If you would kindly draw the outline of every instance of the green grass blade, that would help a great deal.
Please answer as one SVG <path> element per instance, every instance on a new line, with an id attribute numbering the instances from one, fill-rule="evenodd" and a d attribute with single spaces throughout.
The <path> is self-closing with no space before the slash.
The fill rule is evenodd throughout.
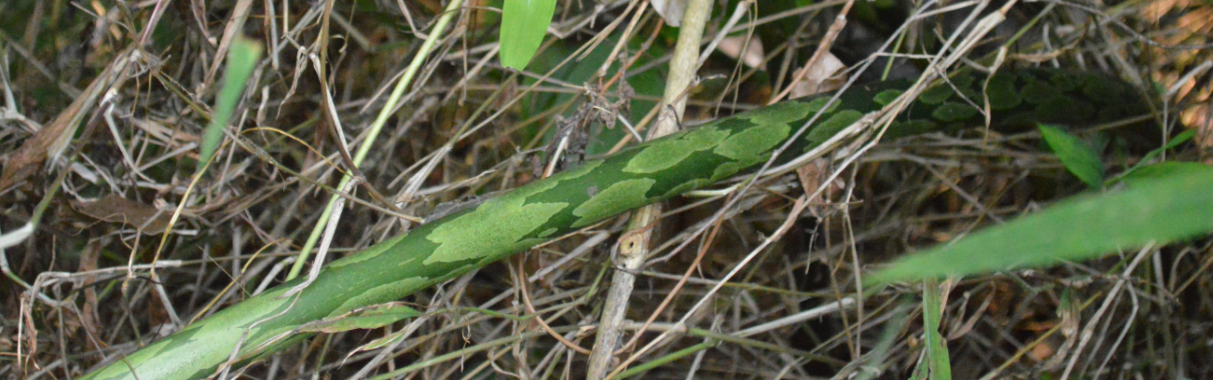
<path id="1" fill-rule="evenodd" d="M 1093 189 L 1100 189 L 1104 178 L 1104 168 L 1097 153 L 1089 145 L 1079 138 L 1057 127 L 1042 124 L 1038 126 L 1044 139 L 1062 162 L 1066 169 Z"/>
<path id="2" fill-rule="evenodd" d="M 1195 130 L 1188 130 L 1183 132 L 1171 139 L 1163 146 L 1153 150 L 1144 156 L 1137 164 L 1114 177 L 1106 181 L 1107 187 L 1120 182 L 1129 182 L 1131 177 L 1135 177 L 1138 170 L 1159 170 L 1158 168 L 1150 169 L 1151 166 L 1173 164 L 1176 162 L 1165 162 L 1154 164 L 1156 158 L 1160 156 L 1167 151 L 1173 149 L 1195 137 Z M 1148 174 L 1146 177 L 1157 176 L 1157 173 Z M 1190 163 L 1196 165 L 1200 164 Z"/>
<path id="3" fill-rule="evenodd" d="M 869 278 L 876 282 L 937 278 L 948 275 L 966 275 L 1022 267 L 1055 264 L 1065 260 L 1080 260 L 1099 257 L 1119 249 L 1128 249 L 1152 243 L 1164 244 L 1213 230 L 1213 191 L 1213 170 L 1207 169 L 1195 172 L 1191 171 L 1140 183 L 1122 192 L 1097 195 L 1063 202 L 1040 213 L 1024 217 L 1001 226 L 990 228 L 955 242 L 904 258 Z"/>
<path id="4" fill-rule="evenodd" d="M 500 52 L 502 65 L 506 67 L 521 70 L 525 68 L 538 49 L 553 16 L 556 4 L 555 0 L 505 0 L 503 10 L 500 40 Z"/>
<path id="5" fill-rule="evenodd" d="M 263 48 L 255 42 L 238 36 L 233 42 L 228 55 L 223 84 L 216 98 L 214 116 L 206 128 L 203 136 L 197 169 L 200 173 L 216 152 L 223 138 L 223 130 L 227 125 L 244 90 L 247 86 L 247 81 L 260 58 Z"/>
<path id="6" fill-rule="evenodd" d="M 923 308 L 923 317 L 925 334 L 924 339 L 926 347 L 926 361 L 931 380 L 951 380 L 951 370 L 949 354 L 944 338 L 940 332 L 944 301 L 941 296 L 940 285 L 934 281 L 928 281 L 923 286 L 924 297 L 922 302 Z"/>
<path id="7" fill-rule="evenodd" d="M 1210 170 L 1209 166 L 1200 163 L 1192 162 L 1163 162 L 1157 164 L 1144 166 L 1137 168 L 1130 173 L 1120 178 L 1119 181 L 1124 183 L 1127 187 L 1131 188 L 1163 178 L 1179 175 L 1196 175 L 1202 172 Z"/>

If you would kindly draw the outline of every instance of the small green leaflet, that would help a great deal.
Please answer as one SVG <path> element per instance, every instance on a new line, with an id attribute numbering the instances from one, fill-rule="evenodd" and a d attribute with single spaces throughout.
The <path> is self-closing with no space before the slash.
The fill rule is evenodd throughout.
<path id="1" fill-rule="evenodd" d="M 922 312 L 925 333 L 923 339 L 926 351 L 923 360 L 919 362 L 911 379 L 916 380 L 951 380 L 951 366 L 946 341 L 940 332 L 943 310 L 943 306 L 946 302 L 941 293 L 941 285 L 933 280 L 924 281 L 923 288 Z"/>
<path id="2" fill-rule="evenodd" d="M 1213 168 L 1207 167 L 1202 170 L 1188 168 L 1150 180 L 1141 181 L 1123 191 L 1095 195 L 1062 202 L 1044 211 L 984 230 L 954 242 L 903 258 L 868 278 L 875 283 L 934 278 L 950 275 L 965 275 L 1017 268 L 1056 264 L 1066 260 L 1082 260 L 1100 257 L 1121 250 L 1132 249 L 1149 244 L 1163 244 L 1213 231 L 1213 191 Z"/>
<path id="3" fill-rule="evenodd" d="M 1066 169 L 1093 189 L 1098 189 L 1102 187 L 1104 176 L 1104 168 L 1097 153 L 1081 139 L 1057 127 L 1043 124 L 1038 126 L 1044 139 L 1062 162 Z"/>
<path id="4" fill-rule="evenodd" d="M 262 52 L 262 47 L 257 43 L 242 37 L 236 37 L 232 43 L 227 59 L 227 64 L 222 87 L 216 98 L 213 118 L 204 131 L 197 169 L 199 173 L 216 152 L 223 138 L 223 130 L 226 126 L 247 84 L 248 78 L 256 66 Z"/>
<path id="5" fill-rule="evenodd" d="M 1155 164 L 1151 164 L 1158 157 L 1167 151 L 1173 149 L 1181 144 L 1191 140 L 1195 135 L 1196 130 L 1188 130 L 1181 133 L 1168 141 L 1165 145 L 1150 152 L 1140 160 L 1140 162 L 1129 169 L 1106 181 L 1109 186 L 1121 182 L 1129 182 L 1131 178 L 1137 176 L 1137 171 L 1142 170 L 1152 171 L 1153 173 L 1146 174 L 1146 177 L 1157 177 L 1160 172 L 1164 173 L 1180 169 L 1168 168 L 1168 166 L 1187 166 L 1187 164 L 1199 166 L 1204 166 L 1198 163 L 1182 162 L 1162 162 Z M 1151 166 L 1162 166 L 1162 168 L 1151 168 Z"/>
<path id="6" fill-rule="evenodd" d="M 500 51 L 502 66 L 522 71 L 530 61 L 538 49 L 554 14 L 556 0 L 504 0 L 500 41 Z"/>

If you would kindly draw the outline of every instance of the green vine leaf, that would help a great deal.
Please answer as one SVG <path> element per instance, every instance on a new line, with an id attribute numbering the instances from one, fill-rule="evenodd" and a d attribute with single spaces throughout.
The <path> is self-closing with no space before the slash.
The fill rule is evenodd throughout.
<path id="1" fill-rule="evenodd" d="M 525 68 L 538 49 L 554 14 L 556 0 L 504 0 L 500 39 L 500 51 L 502 65 L 506 67 L 521 70 Z"/>
<path id="2" fill-rule="evenodd" d="M 1078 137 L 1068 133 L 1058 127 L 1042 124 L 1038 126 L 1044 139 L 1066 168 L 1070 172 L 1093 189 L 1101 188 L 1104 178 L 1104 168 L 1098 154 L 1088 145 Z"/>

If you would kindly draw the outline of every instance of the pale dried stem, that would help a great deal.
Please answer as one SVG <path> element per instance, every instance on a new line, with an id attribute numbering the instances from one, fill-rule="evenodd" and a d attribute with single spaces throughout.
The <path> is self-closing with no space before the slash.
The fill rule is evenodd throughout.
<path id="1" fill-rule="evenodd" d="M 617 343 L 622 334 L 620 327 L 627 310 L 628 301 L 634 286 L 635 274 L 641 267 L 648 256 L 652 226 L 661 218 L 662 206 L 650 205 L 633 212 L 627 231 L 619 241 L 620 268 L 614 273 L 604 308 L 589 365 L 588 379 L 595 380 L 602 379 L 610 369 Z M 659 112 L 673 111 L 658 118 L 658 123 L 649 132 L 650 139 L 676 132 L 686 103 L 685 92 L 696 76 L 699 49 L 706 23 L 710 17 L 712 1 L 708 0 L 694 0 L 689 3 L 685 13 L 675 51 L 670 63 L 670 72 Z"/>

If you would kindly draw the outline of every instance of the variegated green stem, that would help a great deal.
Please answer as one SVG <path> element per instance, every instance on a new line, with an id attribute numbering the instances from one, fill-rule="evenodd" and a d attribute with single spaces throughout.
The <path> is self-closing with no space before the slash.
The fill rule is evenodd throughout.
<path id="1" fill-rule="evenodd" d="M 84 377 L 88 379 L 191 379 L 209 377 L 224 363 L 244 363 L 282 348 L 306 335 L 294 333 L 302 324 L 342 314 L 359 307 L 396 300 L 527 248 L 633 208 L 657 202 L 734 175 L 761 164 L 815 114 L 824 111 L 813 126 L 794 141 L 776 161 L 784 162 L 822 143 L 843 128 L 897 96 L 907 82 L 884 82 L 847 91 L 833 107 L 823 110 L 827 97 L 785 102 L 722 119 L 637 146 L 577 168 L 515 189 L 469 209 L 443 218 L 329 264 L 310 286 L 296 296 L 279 298 L 300 280 L 291 281 L 234 305 Z M 950 83 L 926 90 L 891 127 L 885 138 L 982 125 L 983 116 L 974 105 L 988 104 L 995 129 L 1015 131 L 1038 123 L 1085 125 L 1145 114 L 1149 108 L 1134 89 L 1112 78 L 1096 74 L 1043 70 L 999 74 L 992 78 L 966 76 L 952 77 Z M 1138 132 L 1130 143 L 1159 140 L 1159 132 Z"/>

